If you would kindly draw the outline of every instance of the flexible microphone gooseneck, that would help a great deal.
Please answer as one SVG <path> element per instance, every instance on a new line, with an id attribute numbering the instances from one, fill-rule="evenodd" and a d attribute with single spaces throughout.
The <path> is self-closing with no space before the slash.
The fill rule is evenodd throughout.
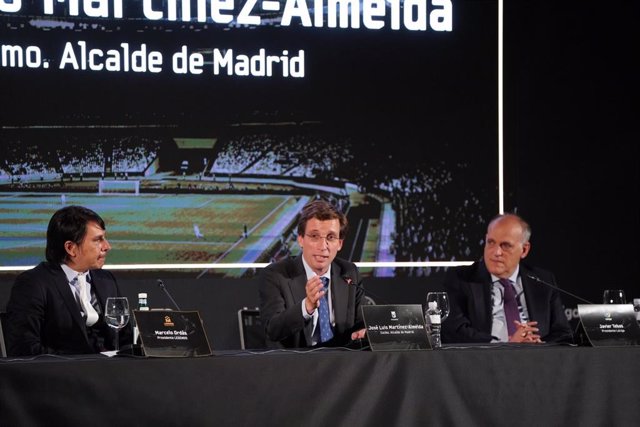
<path id="1" fill-rule="evenodd" d="M 568 295 L 582 302 L 589 304 L 594 304 L 594 303 L 567 291 L 552 284 L 538 277 L 531 274 L 526 274 L 527 277 L 535 281 L 560 292 Z M 581 321 L 579 318 L 577 324 L 573 332 L 574 339 L 574 343 L 578 345 L 589 345 L 590 343 L 588 336 L 587 336 Z"/>
<path id="2" fill-rule="evenodd" d="M 593 304 L 595 303 L 589 301 L 570 292 L 556 286 L 534 275 L 530 274 L 526 274 L 526 278 L 527 277 L 537 282 L 556 290 L 560 292 L 568 295 L 580 301 L 584 302 L 588 304 Z"/>
<path id="3" fill-rule="evenodd" d="M 385 300 L 374 293 L 370 291 L 365 289 L 362 285 L 357 284 L 351 277 L 347 276 L 343 276 L 342 279 L 346 282 L 348 286 L 353 286 L 363 291 L 365 295 L 365 297 L 368 295 L 372 296 L 377 299 L 378 299 L 380 303 L 386 304 Z"/>
<path id="4" fill-rule="evenodd" d="M 366 336 L 363 338 L 358 338 L 349 342 L 345 347 L 350 349 L 357 350 L 365 350 L 371 348 L 367 337 Z M 356 283 L 351 277 L 347 276 L 343 276 L 342 279 L 346 282 L 347 286 L 353 286 L 363 291 L 366 299 L 367 294 L 371 295 L 377 298 L 380 298 L 372 293 L 365 290 L 363 286 Z M 372 303 L 375 304 L 375 301 Z"/>
<path id="5" fill-rule="evenodd" d="M 164 292 L 170 300 L 177 311 L 181 311 L 180 307 L 178 305 L 167 289 L 163 281 L 159 279 L 157 281 L 158 286 L 164 291 Z"/>

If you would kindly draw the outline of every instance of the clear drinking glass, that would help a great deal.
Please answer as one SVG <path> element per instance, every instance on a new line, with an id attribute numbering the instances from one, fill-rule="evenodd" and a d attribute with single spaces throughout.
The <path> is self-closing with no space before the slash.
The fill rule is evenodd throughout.
<path id="1" fill-rule="evenodd" d="M 626 298 L 624 290 L 605 290 L 603 294 L 603 304 L 626 304 Z"/>
<path id="2" fill-rule="evenodd" d="M 427 303 L 426 307 L 428 308 L 430 302 L 436 302 L 437 307 L 441 310 L 441 322 L 445 321 L 449 314 L 450 310 L 449 298 L 447 292 L 429 292 L 427 295 Z"/>
<path id="3" fill-rule="evenodd" d="M 104 318 L 107 324 L 115 330 L 115 348 L 116 352 L 120 350 L 119 341 L 119 330 L 126 326 L 129 321 L 130 313 L 128 299 L 125 297 L 109 297 L 106 301 Z"/>

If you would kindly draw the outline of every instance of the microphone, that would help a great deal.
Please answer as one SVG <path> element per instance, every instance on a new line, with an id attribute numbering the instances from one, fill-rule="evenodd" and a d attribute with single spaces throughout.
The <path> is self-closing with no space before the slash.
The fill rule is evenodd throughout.
<path id="1" fill-rule="evenodd" d="M 194 322 L 183 314 L 179 314 L 185 323 L 185 331 L 189 336 L 196 332 L 196 326 Z M 158 286 L 162 289 L 171 301 L 177 311 L 182 311 L 178 305 L 174 299 L 169 292 L 162 280 L 158 279 L 157 282 Z"/>
<path id="2" fill-rule="evenodd" d="M 365 300 L 364 305 L 375 305 L 375 301 L 368 296 L 367 297 L 367 293 L 377 298 L 380 298 L 372 293 L 365 290 L 363 286 L 358 284 L 349 276 L 343 276 L 342 279 L 346 282 L 347 286 L 353 286 L 363 291 Z M 356 350 L 364 350 L 370 348 L 370 347 L 367 335 L 363 338 L 352 339 L 349 343 L 345 345 L 346 348 Z"/>
<path id="3" fill-rule="evenodd" d="M 573 332 L 574 339 L 574 343 L 581 346 L 590 345 L 590 341 L 587 335 L 581 320 L 579 318 L 575 328 Z M 536 276 L 531 274 L 526 274 L 527 277 L 535 281 L 551 288 L 560 292 L 568 295 L 582 302 L 589 304 L 594 304 L 594 303 L 556 286 L 555 286 L 548 282 L 543 280 Z"/>
<path id="4" fill-rule="evenodd" d="M 157 281 L 158 286 L 164 291 L 164 292 L 170 300 L 176 309 L 177 311 L 181 311 L 180 307 L 178 305 L 167 289 L 163 281 L 159 279 Z"/>
<path id="5" fill-rule="evenodd" d="M 375 305 L 375 301 L 368 296 L 366 295 L 370 295 L 374 297 L 380 301 L 381 303 L 386 304 L 385 300 L 374 293 L 368 290 L 365 290 L 363 286 L 356 283 L 351 277 L 347 276 L 343 276 L 342 279 L 346 282 L 348 286 L 353 286 L 357 288 L 362 290 L 365 294 L 365 298 L 369 301 L 368 305 Z"/>
<path id="6" fill-rule="evenodd" d="M 560 292 L 568 295 L 580 301 L 584 302 L 588 304 L 593 304 L 595 303 L 589 301 L 570 292 L 556 286 L 534 275 L 530 274 L 526 274 L 526 278 L 527 277 L 537 282 L 556 290 Z"/>

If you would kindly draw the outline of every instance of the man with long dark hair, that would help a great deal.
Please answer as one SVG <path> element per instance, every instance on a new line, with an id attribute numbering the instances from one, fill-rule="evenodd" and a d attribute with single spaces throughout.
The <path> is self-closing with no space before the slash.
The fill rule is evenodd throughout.
<path id="1" fill-rule="evenodd" d="M 7 307 L 7 345 L 8 355 L 15 356 L 46 354 L 79 354 L 96 353 L 114 349 L 114 333 L 105 322 L 103 316 L 106 298 L 121 295 L 115 277 L 108 271 L 102 270 L 107 254 L 111 247 L 106 238 L 105 222 L 97 213 L 84 207 L 72 205 L 58 210 L 51 218 L 47 229 L 46 260 L 30 270 L 23 272 L 16 278 Z M 130 338 L 130 329 L 126 328 L 120 335 L 122 342 Z"/>

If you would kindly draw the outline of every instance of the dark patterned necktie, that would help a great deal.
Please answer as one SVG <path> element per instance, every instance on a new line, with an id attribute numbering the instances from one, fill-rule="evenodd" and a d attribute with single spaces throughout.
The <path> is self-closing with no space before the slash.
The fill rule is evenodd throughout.
<path id="1" fill-rule="evenodd" d="M 518 305 L 516 298 L 516 292 L 514 287 L 512 283 L 509 279 L 499 279 L 499 282 L 503 285 L 504 289 L 504 309 L 506 320 L 508 332 L 509 336 L 513 335 L 517 328 L 514 321 L 520 321 Z"/>
<path id="2" fill-rule="evenodd" d="M 321 277 L 325 292 L 325 295 L 320 299 L 319 312 L 318 325 L 320 329 L 320 342 L 324 343 L 325 342 L 331 340 L 333 337 L 333 333 L 331 327 L 329 308 L 327 299 L 328 295 L 328 291 L 329 279 L 326 277 Z"/>

